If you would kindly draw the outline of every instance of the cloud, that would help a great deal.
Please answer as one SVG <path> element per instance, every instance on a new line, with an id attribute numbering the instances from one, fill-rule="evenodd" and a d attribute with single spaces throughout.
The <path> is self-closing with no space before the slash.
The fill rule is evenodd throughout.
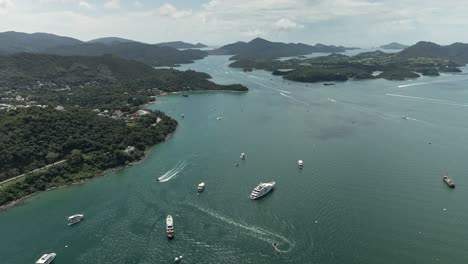
<path id="1" fill-rule="evenodd" d="M 92 5 L 89 3 L 85 1 L 80 1 L 78 4 L 79 8 L 86 9 L 93 9 L 93 5 Z"/>
<path id="2" fill-rule="evenodd" d="M 14 4 L 12 0 L 0 0 L 0 10 L 4 9 L 3 10 L 10 8 L 14 6 Z"/>
<path id="3" fill-rule="evenodd" d="M 179 10 L 174 6 L 168 3 L 166 3 L 164 4 L 158 8 L 157 12 L 159 15 L 168 17 L 175 18 L 175 19 L 189 16 L 193 13 L 192 12 L 191 10 Z"/>
<path id="4" fill-rule="evenodd" d="M 120 7 L 120 0 L 110 0 L 104 3 L 104 8 L 109 9 L 119 9 Z"/>
<path id="5" fill-rule="evenodd" d="M 304 28 L 304 25 L 299 24 L 293 21 L 288 19 L 283 18 L 275 22 L 274 27 L 279 30 L 282 31 L 291 31 L 289 30 Z"/>
<path id="6" fill-rule="evenodd" d="M 142 8 L 143 6 L 143 4 L 139 1 L 134 1 L 133 3 L 134 7 L 138 8 Z"/>

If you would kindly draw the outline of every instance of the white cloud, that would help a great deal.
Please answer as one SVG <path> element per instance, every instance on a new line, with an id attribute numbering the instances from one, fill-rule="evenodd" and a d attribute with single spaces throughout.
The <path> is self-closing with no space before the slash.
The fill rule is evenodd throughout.
<path id="1" fill-rule="evenodd" d="M 283 18 L 275 22 L 274 27 L 275 25 L 275 28 L 281 31 L 291 31 L 289 30 L 304 28 L 304 25 L 299 24 L 293 21 L 288 19 Z"/>
<path id="2" fill-rule="evenodd" d="M 168 3 L 166 3 L 164 4 L 158 8 L 157 13 L 162 16 L 165 16 L 175 18 L 175 19 L 185 17 L 192 15 L 192 11 L 190 10 L 179 10 L 174 6 Z"/>
<path id="3" fill-rule="evenodd" d="M 120 0 L 110 0 L 104 3 L 104 8 L 109 9 L 119 9 L 120 7 Z"/>
<path id="4" fill-rule="evenodd" d="M 5 9 L 3 10 L 10 8 L 14 6 L 14 4 L 12 0 L 0 0 L 0 10 Z"/>
<path id="5" fill-rule="evenodd" d="M 79 8 L 86 9 L 93 9 L 93 5 L 92 5 L 89 3 L 85 1 L 80 1 L 78 4 Z"/>
<path id="6" fill-rule="evenodd" d="M 134 1 L 133 3 L 134 7 L 138 8 L 142 8 L 143 6 L 143 4 L 139 1 Z"/>

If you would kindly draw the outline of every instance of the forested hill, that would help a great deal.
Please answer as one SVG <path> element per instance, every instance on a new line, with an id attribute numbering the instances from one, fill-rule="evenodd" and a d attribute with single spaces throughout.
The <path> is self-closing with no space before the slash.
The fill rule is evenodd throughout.
<path id="1" fill-rule="evenodd" d="M 248 59 L 266 59 L 271 58 L 295 56 L 309 54 L 315 52 L 323 52 L 327 53 L 338 52 L 344 52 L 347 48 L 340 46 L 329 46 L 321 44 L 317 44 L 313 46 L 301 43 L 291 43 L 271 42 L 261 38 L 257 38 L 247 43 L 243 42 L 238 42 L 224 46 L 216 50 L 210 51 L 210 54 L 229 55 L 235 55 L 231 60 Z"/>
<path id="2" fill-rule="evenodd" d="M 180 50 L 169 47 L 161 47 L 154 45 L 136 42 L 113 42 L 109 44 L 97 43 L 87 43 L 76 45 L 64 45 L 42 50 L 41 53 L 60 55 L 71 56 L 75 55 L 80 56 L 98 56 L 106 54 L 116 55 L 126 59 L 134 60 L 142 62 L 151 66 L 172 66 L 185 63 L 191 63 L 195 60 L 201 59 L 207 56 L 206 51 L 196 50 Z"/>
<path id="3" fill-rule="evenodd" d="M 463 65 L 468 63 L 468 44 L 462 43 L 455 43 L 446 46 L 442 46 L 432 42 L 420 41 L 414 45 L 407 48 L 400 52 L 399 56 L 406 58 L 428 57 L 433 58 L 439 58 L 449 60 L 459 64 L 463 64 Z"/>
<path id="4" fill-rule="evenodd" d="M 60 111 L 50 107 L 45 108 L 32 107 L 0 112 L 0 181 L 4 180 L 60 160 L 67 161 L 46 170 L 33 173 L 0 187 L 0 206 L 29 194 L 49 188 L 83 180 L 97 175 L 104 170 L 123 165 L 141 158 L 147 147 L 164 141 L 167 135 L 175 130 L 178 122 L 157 111 L 152 111 L 141 117 L 130 126 L 123 120 L 118 120 L 98 115 L 88 110 L 72 109 Z"/>
<path id="5" fill-rule="evenodd" d="M 208 74 L 191 71 L 181 71 L 170 69 L 156 69 L 144 63 L 128 60 L 112 55 L 105 55 L 97 57 L 85 56 L 64 56 L 22 53 L 6 56 L 0 56 L 0 146 L 0 181 L 13 178 L 23 173 L 27 175 L 0 185 L 0 206 L 32 193 L 52 187 L 80 181 L 97 175 L 106 169 L 124 165 L 141 158 L 148 147 L 163 141 L 166 136 L 175 130 L 177 122 L 160 112 L 138 109 L 141 105 L 149 102 L 162 93 L 197 90 L 214 90 L 247 91 L 243 85 L 218 85 L 208 80 L 212 78 Z M 29 172 L 64 159 L 63 163 L 35 172 Z"/>
<path id="6" fill-rule="evenodd" d="M 0 54 L 11 54 L 21 52 L 39 52 L 45 49 L 62 45 L 76 45 L 83 43 L 80 40 L 68 37 L 61 36 L 45 33 L 35 33 L 31 34 L 19 32 L 9 31 L 7 32 L 0 32 Z"/>

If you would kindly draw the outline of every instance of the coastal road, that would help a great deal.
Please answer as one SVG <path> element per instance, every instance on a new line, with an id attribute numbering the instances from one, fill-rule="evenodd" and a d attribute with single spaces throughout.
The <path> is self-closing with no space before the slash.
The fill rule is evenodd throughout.
<path id="1" fill-rule="evenodd" d="M 46 169 L 51 167 L 62 163 L 66 161 L 65 159 L 56 162 L 34 170 L 17 176 L 0 182 L 0 188 L 1 188 L 3 184 L 20 178 L 26 176 L 28 174 L 36 172 L 41 170 Z"/>

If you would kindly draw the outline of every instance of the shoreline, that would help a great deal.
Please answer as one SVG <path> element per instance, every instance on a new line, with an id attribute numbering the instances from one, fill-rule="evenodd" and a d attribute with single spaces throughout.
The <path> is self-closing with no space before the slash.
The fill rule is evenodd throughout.
<path id="1" fill-rule="evenodd" d="M 150 151 L 146 150 L 143 156 L 139 159 L 131 162 L 125 165 L 113 168 L 110 168 L 103 171 L 90 178 L 65 184 L 48 188 L 46 190 L 35 192 L 17 199 L 6 204 L 0 206 L 0 213 L 16 206 L 19 206 L 25 204 L 27 199 L 32 197 L 38 194 L 58 189 L 66 188 L 71 186 L 80 185 L 84 184 L 89 181 L 99 177 L 104 177 L 108 175 L 112 172 L 119 171 L 138 164 L 144 161 L 149 157 Z M 176 131 L 170 133 L 166 136 L 164 141 L 158 144 L 154 145 L 149 148 L 155 147 L 165 142 L 172 137 L 172 135 Z"/>

